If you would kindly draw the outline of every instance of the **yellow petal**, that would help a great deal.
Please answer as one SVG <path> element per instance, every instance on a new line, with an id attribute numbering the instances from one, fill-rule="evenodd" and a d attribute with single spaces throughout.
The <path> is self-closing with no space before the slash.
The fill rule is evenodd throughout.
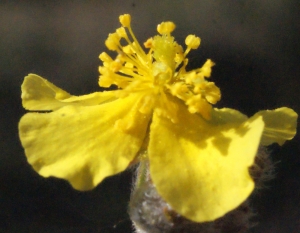
<path id="1" fill-rule="evenodd" d="M 211 221 L 217 219 L 238 206 L 250 195 L 254 187 L 254 183 L 248 173 L 248 169 L 253 163 L 257 150 L 263 129 L 264 125 L 261 117 L 254 117 L 241 124 L 225 124 L 217 126 L 208 124 L 197 115 L 188 113 L 184 106 L 179 105 L 178 117 L 179 123 L 175 124 L 163 117 L 161 117 L 154 113 L 153 120 L 150 130 L 149 154 L 150 166 L 150 171 L 153 182 L 162 198 L 169 203 L 174 210 L 180 214 L 193 221 L 200 222 Z"/>
<path id="2" fill-rule="evenodd" d="M 214 108 L 211 113 L 211 117 L 210 122 L 212 124 L 218 125 L 225 124 L 234 124 L 241 123 L 247 120 L 248 118 L 247 116 L 236 110 L 228 108 L 224 108 L 220 109 Z"/>
<path id="3" fill-rule="evenodd" d="M 274 110 L 269 110 L 261 111 L 255 114 L 257 116 L 262 116 L 264 121 L 265 125 L 261 142 L 262 145 L 269 145 L 273 143 L 277 143 L 281 146 L 287 140 L 291 140 L 295 136 L 297 127 L 297 122 L 298 114 L 291 109 L 286 107 L 282 107 Z"/>
<path id="4" fill-rule="evenodd" d="M 139 113 L 135 107 L 135 103 L 139 99 L 139 95 L 133 94 L 125 98 L 116 100 L 105 104 L 94 106 L 69 106 L 63 107 L 56 111 L 49 113 L 29 113 L 23 116 L 19 124 L 19 130 L 20 138 L 29 162 L 38 173 L 44 177 L 53 176 L 68 180 L 74 188 L 81 190 L 88 190 L 94 187 L 106 177 L 120 172 L 127 168 L 128 164 L 133 160 L 140 148 L 144 139 L 149 120 L 149 116 Z M 116 126 L 116 122 L 122 119 L 127 122 L 130 127 L 122 128 Z"/>
<path id="5" fill-rule="evenodd" d="M 73 96 L 49 82 L 45 79 L 37 75 L 33 74 L 29 74 L 25 78 L 21 88 L 22 90 L 22 103 L 24 108 L 28 110 L 36 110 L 40 111 L 47 110 L 54 110 L 62 107 L 68 105 L 96 105 L 110 100 L 115 99 L 115 95 L 113 91 L 107 92 L 98 92 L 87 95 L 79 96 Z"/>

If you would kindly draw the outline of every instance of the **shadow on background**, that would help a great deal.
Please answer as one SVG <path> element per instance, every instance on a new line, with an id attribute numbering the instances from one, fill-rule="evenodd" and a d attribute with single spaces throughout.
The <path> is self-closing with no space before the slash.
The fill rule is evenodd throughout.
<path id="1" fill-rule="evenodd" d="M 201 37 L 202 43 L 200 49 L 190 54 L 190 68 L 201 66 L 208 57 L 216 63 L 212 77 L 222 91 L 222 99 L 218 106 L 238 109 L 246 114 L 251 115 L 259 110 L 287 106 L 300 113 L 299 85 L 300 63 L 300 31 L 299 16 L 300 2 L 296 0 L 281 1 L 277 0 L 249 1 L 194 0 L 186 1 L 157 0 L 151 1 L 103 1 L 86 1 L 36 1 L 0 1 L 0 108 L 1 112 L 0 131 L 1 158 L 0 167 L 0 232 L 55 232 L 125 232 L 131 232 L 131 225 L 126 211 L 131 187 L 131 171 L 107 179 L 94 190 L 89 192 L 80 192 L 73 190 L 67 182 L 53 178 L 45 179 L 38 176 L 27 163 L 18 138 L 17 124 L 20 118 L 25 112 L 21 106 L 20 87 L 24 77 L 29 73 L 36 73 L 75 95 L 85 94 L 100 90 L 98 86 L 98 67 L 101 63 L 97 56 L 104 50 L 104 39 L 119 26 L 118 15 L 129 12 L 133 19 L 133 29 L 141 42 L 156 34 L 156 25 L 162 21 L 171 20 L 176 23 L 177 28 L 174 34 L 178 42 L 182 43 L 186 35 L 192 33 Z M 254 206 L 259 224 L 251 231 L 257 233 L 293 233 L 300 232 L 300 146 L 298 133 L 294 140 L 285 144 L 282 148 L 274 147 L 272 155 L 275 161 L 280 161 L 277 165 L 276 178 L 267 184 L 269 187 L 256 196 Z"/>

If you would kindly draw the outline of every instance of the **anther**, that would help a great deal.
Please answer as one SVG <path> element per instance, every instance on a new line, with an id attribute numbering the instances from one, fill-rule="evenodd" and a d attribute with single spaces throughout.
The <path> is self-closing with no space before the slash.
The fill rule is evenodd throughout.
<path id="1" fill-rule="evenodd" d="M 152 47 L 153 39 L 154 38 L 150 38 L 145 42 L 144 43 L 145 48 L 151 48 Z"/>
<path id="2" fill-rule="evenodd" d="M 104 62 L 112 62 L 112 58 L 105 52 L 103 52 L 99 55 L 99 59 Z"/>
<path id="3" fill-rule="evenodd" d="M 157 29 L 157 30 L 161 35 L 163 34 L 167 34 L 169 35 L 173 30 L 174 32 L 174 30 L 176 26 L 173 22 L 167 21 L 169 22 L 163 22 L 160 24 L 158 24 Z"/>
<path id="4" fill-rule="evenodd" d="M 123 27 L 130 27 L 131 20 L 131 16 L 128 14 L 124 14 L 120 16 L 119 19 L 119 20 Z"/>
<path id="5" fill-rule="evenodd" d="M 113 33 L 109 34 L 109 35 L 106 41 L 105 42 L 106 47 L 111 50 L 114 51 L 118 50 L 119 43 L 120 39 L 119 35 L 116 33 Z"/>
<path id="6" fill-rule="evenodd" d="M 200 38 L 195 36 L 196 35 L 188 35 L 185 40 L 185 44 L 191 49 L 197 49 L 199 47 L 200 43 Z"/>
<path id="7" fill-rule="evenodd" d="M 116 33 L 117 33 L 119 37 L 123 38 L 127 38 L 127 34 L 125 28 L 123 27 L 119 27 L 121 28 L 116 29 Z"/>
<path id="8" fill-rule="evenodd" d="M 201 68 L 201 73 L 202 73 L 204 77 L 210 77 L 211 75 L 212 66 L 216 65 L 214 64 L 216 63 L 212 62 L 209 58 Z"/>

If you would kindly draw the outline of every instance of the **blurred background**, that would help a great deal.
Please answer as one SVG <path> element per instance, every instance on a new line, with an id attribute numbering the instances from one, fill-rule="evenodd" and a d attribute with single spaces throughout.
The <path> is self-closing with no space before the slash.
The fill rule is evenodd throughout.
<path id="1" fill-rule="evenodd" d="M 132 16 L 132 26 L 138 39 L 142 42 L 156 34 L 156 24 L 169 20 L 175 22 L 177 26 L 173 36 L 182 44 L 187 34 L 195 34 L 203 39 L 199 50 L 190 53 L 190 68 L 200 67 L 208 57 L 216 63 L 211 77 L 222 90 L 222 99 L 217 107 L 229 107 L 237 109 L 250 116 L 260 110 L 288 106 L 300 114 L 300 64 L 300 0 L 242 0 L 238 1 L 206 0 L 138 0 L 44 1 L 8 1 L 0 0 L 0 6 L 0 146 L 0 232 L 17 233 L 38 232 L 42 233 L 89 232 L 121 232 L 128 233 L 132 232 L 130 221 L 127 214 L 127 206 L 131 188 L 132 170 L 107 179 L 91 192 L 80 192 L 73 190 L 67 182 L 53 178 L 45 179 L 37 175 L 28 164 L 18 138 L 17 123 L 25 111 L 21 106 L 20 87 L 24 77 L 29 73 L 35 73 L 49 80 L 63 89 L 75 95 L 79 95 L 99 91 L 98 82 L 98 67 L 101 63 L 98 57 L 101 52 L 105 51 L 104 42 L 108 34 L 119 27 L 118 15 L 129 12 Z M 282 147 L 273 146 L 271 155 L 276 164 L 276 178 L 267 184 L 267 188 L 256 195 L 252 204 L 255 211 L 257 224 L 250 232 L 257 233 L 300 233 L 300 139 L 299 132 L 294 139 L 288 142 Z"/>

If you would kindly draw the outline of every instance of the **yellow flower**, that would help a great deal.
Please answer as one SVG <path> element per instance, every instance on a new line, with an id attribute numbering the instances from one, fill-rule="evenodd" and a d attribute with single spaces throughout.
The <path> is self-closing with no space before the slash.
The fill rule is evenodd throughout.
<path id="1" fill-rule="evenodd" d="M 185 40 L 186 50 L 177 44 L 171 34 L 176 25 L 171 22 L 162 22 L 157 28 L 159 34 L 147 40 L 144 45 L 149 50 L 146 54 L 133 33 L 130 24 L 130 15 L 120 15 L 121 27 L 108 36 L 105 45 L 118 54 L 114 60 L 106 53 L 101 53 L 100 58 L 103 62 L 103 66 L 99 67 L 100 75 L 99 86 L 104 87 L 117 86 L 117 90 L 94 93 L 82 96 L 73 96 L 33 73 L 27 76 L 22 85 L 23 107 L 34 112 L 24 115 L 19 124 L 20 138 L 29 162 L 38 173 L 45 177 L 54 176 L 68 180 L 74 188 L 81 190 L 92 189 L 107 177 L 123 171 L 134 161 L 149 160 L 151 178 L 158 192 L 171 206 L 175 211 L 189 219 L 198 222 L 210 221 L 222 216 L 242 203 L 251 193 L 254 187 L 254 183 L 247 170 L 253 163 L 259 144 L 268 145 L 275 142 L 281 144 L 295 136 L 297 115 L 293 110 L 284 107 L 271 111 L 262 111 L 249 118 L 236 110 L 225 108 L 219 110 L 211 106 L 219 101 L 221 96 L 219 88 L 212 82 L 208 81 L 214 63 L 208 59 L 201 68 L 187 71 L 186 67 L 188 63 L 187 55 L 191 49 L 196 49 L 200 44 L 200 38 L 189 34 Z"/>

